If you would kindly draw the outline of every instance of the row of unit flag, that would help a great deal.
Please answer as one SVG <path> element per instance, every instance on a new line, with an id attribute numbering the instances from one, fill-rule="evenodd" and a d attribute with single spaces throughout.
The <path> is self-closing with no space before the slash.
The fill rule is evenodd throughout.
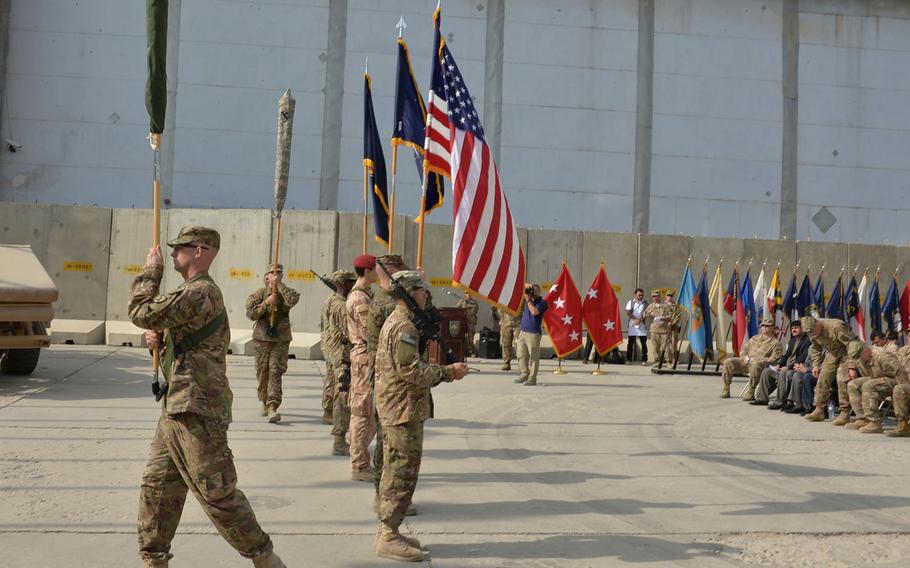
<path id="1" fill-rule="evenodd" d="M 375 239 L 392 251 L 394 237 L 395 194 L 398 150 L 402 145 L 413 153 L 422 186 L 418 219 L 419 226 L 416 267 L 422 267 L 424 224 L 427 215 L 442 205 L 444 197 L 444 178 L 449 178 L 452 185 L 454 228 L 452 251 L 454 285 L 514 314 L 520 306 L 525 278 L 525 262 L 513 216 L 501 185 L 497 169 L 486 141 L 479 115 L 464 79 L 441 31 L 441 10 L 438 6 L 433 16 L 434 36 L 430 82 L 426 107 L 412 69 L 408 47 L 402 36 L 405 25 L 403 18 L 399 21 L 397 79 L 395 91 L 392 151 L 391 193 L 386 182 L 385 161 L 372 103 L 372 81 L 367 69 L 364 73 L 364 193 L 363 252 L 367 253 L 367 195 L 372 195 Z"/>

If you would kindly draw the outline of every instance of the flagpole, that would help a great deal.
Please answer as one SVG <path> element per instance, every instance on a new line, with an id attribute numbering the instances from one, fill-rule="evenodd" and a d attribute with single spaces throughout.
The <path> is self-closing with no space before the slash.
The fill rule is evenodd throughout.
<path id="1" fill-rule="evenodd" d="M 562 375 L 567 374 L 567 371 L 563 370 L 561 366 L 562 357 L 557 357 L 557 367 L 553 372 L 553 374 Z"/>
<path id="2" fill-rule="evenodd" d="M 416 263 L 416 270 L 422 270 L 422 262 L 426 211 L 426 194 L 428 185 L 429 169 L 429 164 L 427 156 L 429 149 L 429 136 L 425 137 L 423 168 L 423 177 L 421 187 L 420 206 L 419 213 L 417 254 Z M 428 94 L 427 109 L 432 108 L 435 97 L 432 88 Z M 427 130 L 428 132 L 433 119 L 432 113 L 427 112 Z"/>
<path id="3" fill-rule="evenodd" d="M 160 161 L 161 133 L 150 133 L 149 137 L 149 141 L 153 151 L 153 245 L 156 249 L 160 246 L 161 233 L 160 224 L 161 211 L 160 202 Z M 155 349 L 152 354 L 153 356 L 153 390 L 156 394 L 156 401 L 159 385 L 160 362 L 159 355 L 159 350 Z"/>
<path id="4" fill-rule="evenodd" d="M 676 339 L 674 347 L 674 353 L 673 370 L 676 370 L 679 360 L 679 349 L 684 333 L 681 332 L 679 337 Z M 674 314 L 671 323 L 671 333 L 675 321 L 677 321 L 679 309 L 679 299 L 677 296 L 677 300 L 674 306 Z M 687 258 L 686 269 L 688 269 L 691 262 L 691 255 Z M 690 318 L 687 318 L 686 331 L 688 331 Z M 691 353 L 691 343 L 689 347 Z M 680 294 L 678 290 L 676 294 Z"/>
<path id="5" fill-rule="evenodd" d="M 392 162 L 391 183 L 391 187 L 389 223 L 388 253 L 391 254 L 393 250 L 395 218 L 395 199 L 397 184 L 397 167 L 398 147 L 398 143 L 392 143 Z"/>
<path id="6" fill-rule="evenodd" d="M 367 254 L 368 246 L 367 231 L 368 233 L 368 205 L 367 201 L 368 191 L 368 173 L 369 167 L 364 163 L 363 170 L 363 206 L 364 208 L 362 220 L 362 254 Z"/>

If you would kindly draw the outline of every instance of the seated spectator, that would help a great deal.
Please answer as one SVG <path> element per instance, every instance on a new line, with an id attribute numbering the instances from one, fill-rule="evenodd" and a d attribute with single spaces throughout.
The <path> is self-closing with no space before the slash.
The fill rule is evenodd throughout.
<path id="1" fill-rule="evenodd" d="M 790 323 L 790 336 L 785 352 L 776 364 L 763 370 L 759 380 L 759 385 L 755 394 L 755 401 L 749 403 L 755 405 L 768 405 L 770 393 L 775 392 L 777 400 L 769 405 L 769 409 L 786 410 L 801 402 L 798 389 L 794 387 L 793 376 L 797 362 L 805 360 L 811 342 L 807 335 L 803 332 L 800 320 L 796 319 Z"/>
<path id="2" fill-rule="evenodd" d="M 774 320 L 765 317 L 761 324 L 761 334 L 750 338 L 741 349 L 740 357 L 729 357 L 724 359 L 722 367 L 723 388 L 721 398 L 730 398 L 730 387 L 733 375 L 748 373 L 749 383 L 742 397 L 743 401 L 752 401 L 762 371 L 772 363 L 780 360 L 782 349 L 780 343 L 774 335 Z"/>
<path id="3" fill-rule="evenodd" d="M 787 413 L 805 415 L 811 413 L 814 409 L 814 391 L 817 384 L 817 379 L 812 372 L 812 367 L 811 348 L 806 356 L 805 360 L 796 364 L 794 370 L 793 380 L 795 384 L 794 387 L 798 389 L 799 397 L 799 402 L 791 409 L 786 411 Z M 827 409 L 824 414 L 827 416 Z"/>
<path id="4" fill-rule="evenodd" d="M 845 429 L 858 430 L 863 433 L 882 433 L 880 403 L 891 394 L 896 385 L 908 383 L 908 374 L 896 356 L 884 350 L 874 352 L 859 341 L 853 341 L 848 346 L 848 372 L 851 379 L 848 383 L 849 400 L 857 419 L 847 424 Z"/>
<path id="5" fill-rule="evenodd" d="M 894 331 L 888 331 L 886 337 L 886 343 L 885 348 L 891 352 L 896 352 L 900 348 L 899 343 L 899 336 L 898 332 Z"/>
<path id="6" fill-rule="evenodd" d="M 872 345 L 871 349 L 874 351 L 880 351 L 884 350 L 887 344 L 888 344 L 885 333 L 881 331 L 872 331 L 870 337 Z"/>

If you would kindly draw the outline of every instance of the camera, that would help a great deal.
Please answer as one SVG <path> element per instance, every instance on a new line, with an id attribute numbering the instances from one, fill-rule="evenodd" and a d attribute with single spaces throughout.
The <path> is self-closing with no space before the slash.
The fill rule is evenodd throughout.
<path id="1" fill-rule="evenodd" d="M 524 293 L 526 295 L 533 295 L 533 287 L 531 286 L 527 286 L 526 288 L 525 286 Z"/>

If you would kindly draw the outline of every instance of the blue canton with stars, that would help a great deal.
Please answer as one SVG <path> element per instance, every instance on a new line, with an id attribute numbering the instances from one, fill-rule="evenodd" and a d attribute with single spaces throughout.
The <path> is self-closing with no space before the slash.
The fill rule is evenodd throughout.
<path id="1" fill-rule="evenodd" d="M 441 50 L 443 63 L 442 73 L 444 82 L 444 88 L 448 106 L 449 121 L 457 128 L 471 133 L 480 141 L 485 144 L 484 131 L 472 98 L 469 93 L 456 63 L 447 46 L 443 45 Z"/>

